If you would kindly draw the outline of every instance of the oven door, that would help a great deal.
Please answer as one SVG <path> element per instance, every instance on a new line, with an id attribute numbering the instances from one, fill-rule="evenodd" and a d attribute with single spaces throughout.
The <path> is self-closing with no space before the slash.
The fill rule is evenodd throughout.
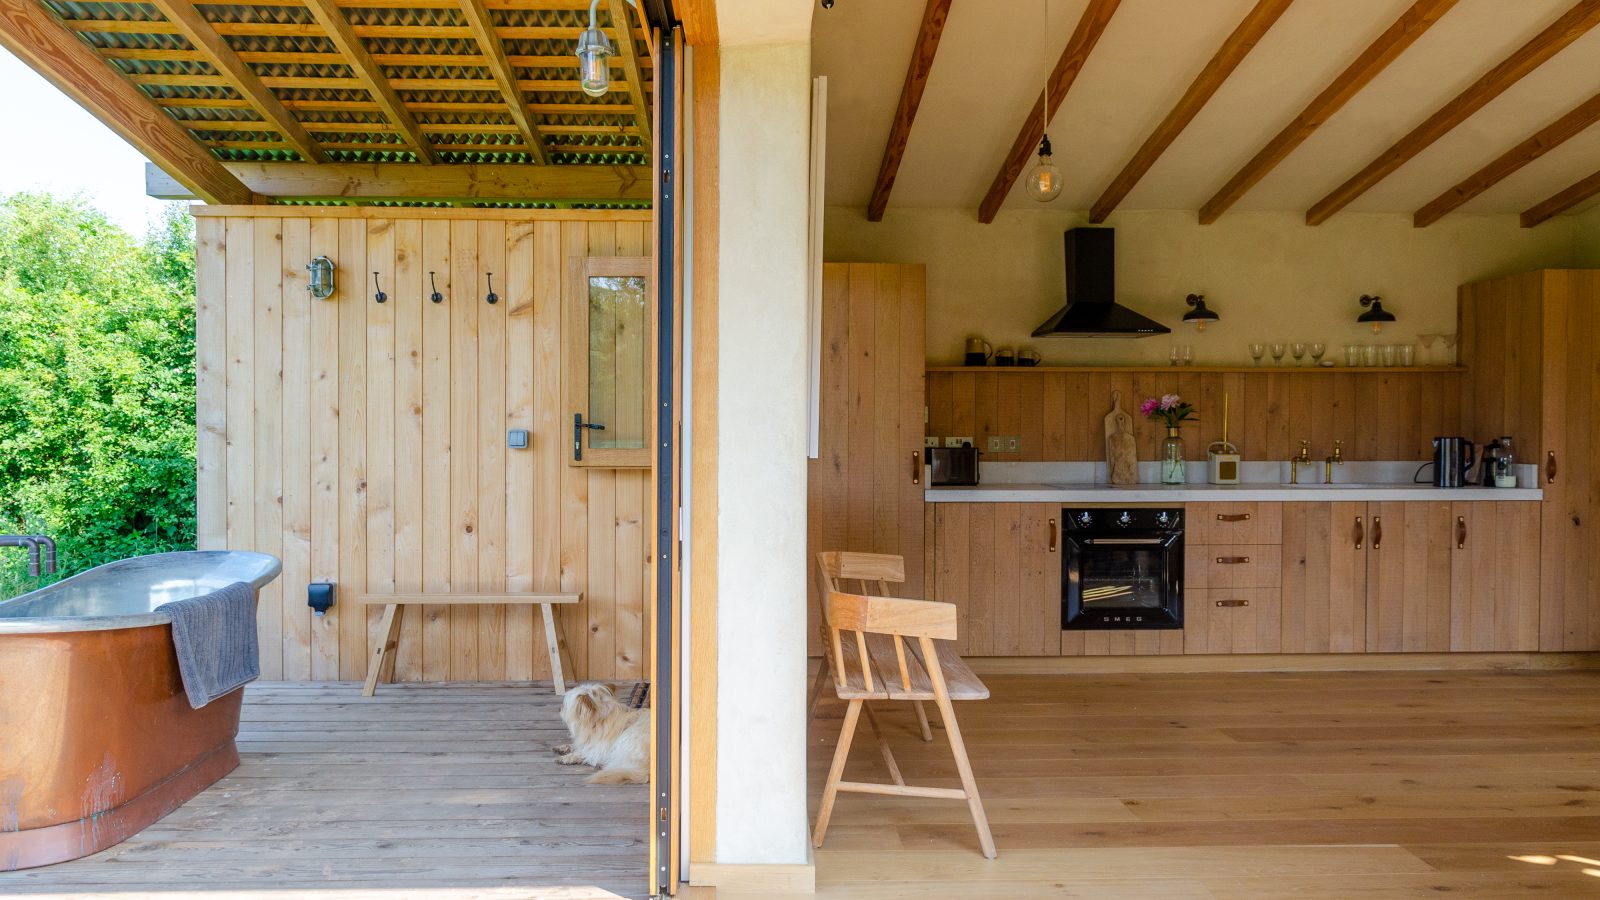
<path id="1" fill-rule="evenodd" d="M 1106 629 L 1176 629 L 1182 627 L 1183 536 L 1181 532 L 1155 531 L 1125 531 L 1112 534 L 1081 532 L 1067 534 L 1064 564 L 1063 628 L 1069 630 Z"/>

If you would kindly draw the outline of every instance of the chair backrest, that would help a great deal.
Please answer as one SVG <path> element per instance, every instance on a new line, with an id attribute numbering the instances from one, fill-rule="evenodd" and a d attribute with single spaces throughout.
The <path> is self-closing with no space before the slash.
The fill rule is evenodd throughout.
<path id="1" fill-rule="evenodd" d="M 863 594 L 874 593 L 880 596 L 893 596 L 888 584 L 902 584 L 905 580 L 905 566 L 903 558 L 897 555 L 839 551 L 828 551 L 817 553 L 817 562 L 820 570 L 823 607 L 826 612 L 829 592 L 846 590 L 846 581 L 855 581 L 858 592 Z"/>
<path id="2" fill-rule="evenodd" d="M 910 693 L 913 685 L 904 645 L 904 638 L 914 638 L 919 641 L 924 663 L 936 691 L 944 691 L 934 639 L 955 640 L 957 636 L 957 612 L 954 604 L 939 602 L 849 593 L 833 589 L 828 595 L 825 607 L 827 619 L 828 646 L 837 683 L 844 687 L 851 674 L 844 652 L 842 632 L 854 631 L 854 639 L 862 681 L 868 691 L 875 689 L 867 638 L 868 634 L 889 636 L 893 641 L 902 689 Z"/>

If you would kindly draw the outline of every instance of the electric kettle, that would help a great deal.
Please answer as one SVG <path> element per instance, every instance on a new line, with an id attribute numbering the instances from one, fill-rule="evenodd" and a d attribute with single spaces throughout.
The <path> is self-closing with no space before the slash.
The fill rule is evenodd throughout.
<path id="1" fill-rule="evenodd" d="M 1472 441 L 1463 437 L 1440 436 L 1432 439 L 1434 475 L 1433 484 L 1438 487 L 1449 488 L 1461 487 L 1468 483 L 1471 470 L 1476 460 L 1476 447 Z"/>

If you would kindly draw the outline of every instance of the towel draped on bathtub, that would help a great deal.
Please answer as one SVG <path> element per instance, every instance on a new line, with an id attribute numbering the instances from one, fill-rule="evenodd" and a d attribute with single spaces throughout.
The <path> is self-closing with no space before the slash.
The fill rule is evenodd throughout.
<path id="1" fill-rule="evenodd" d="M 181 676 L 191 707 L 197 709 L 261 676 L 256 621 L 256 591 L 251 583 L 237 582 L 206 595 L 162 604 L 157 610 L 170 614 L 172 634 Z"/>

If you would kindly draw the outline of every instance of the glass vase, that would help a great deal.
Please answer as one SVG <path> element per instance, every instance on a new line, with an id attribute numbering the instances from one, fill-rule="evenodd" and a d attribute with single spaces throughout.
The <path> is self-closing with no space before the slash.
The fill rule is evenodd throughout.
<path id="1" fill-rule="evenodd" d="M 1168 426 L 1168 436 L 1163 440 L 1161 458 L 1161 484 L 1182 484 L 1186 483 L 1185 445 L 1178 428 Z"/>

